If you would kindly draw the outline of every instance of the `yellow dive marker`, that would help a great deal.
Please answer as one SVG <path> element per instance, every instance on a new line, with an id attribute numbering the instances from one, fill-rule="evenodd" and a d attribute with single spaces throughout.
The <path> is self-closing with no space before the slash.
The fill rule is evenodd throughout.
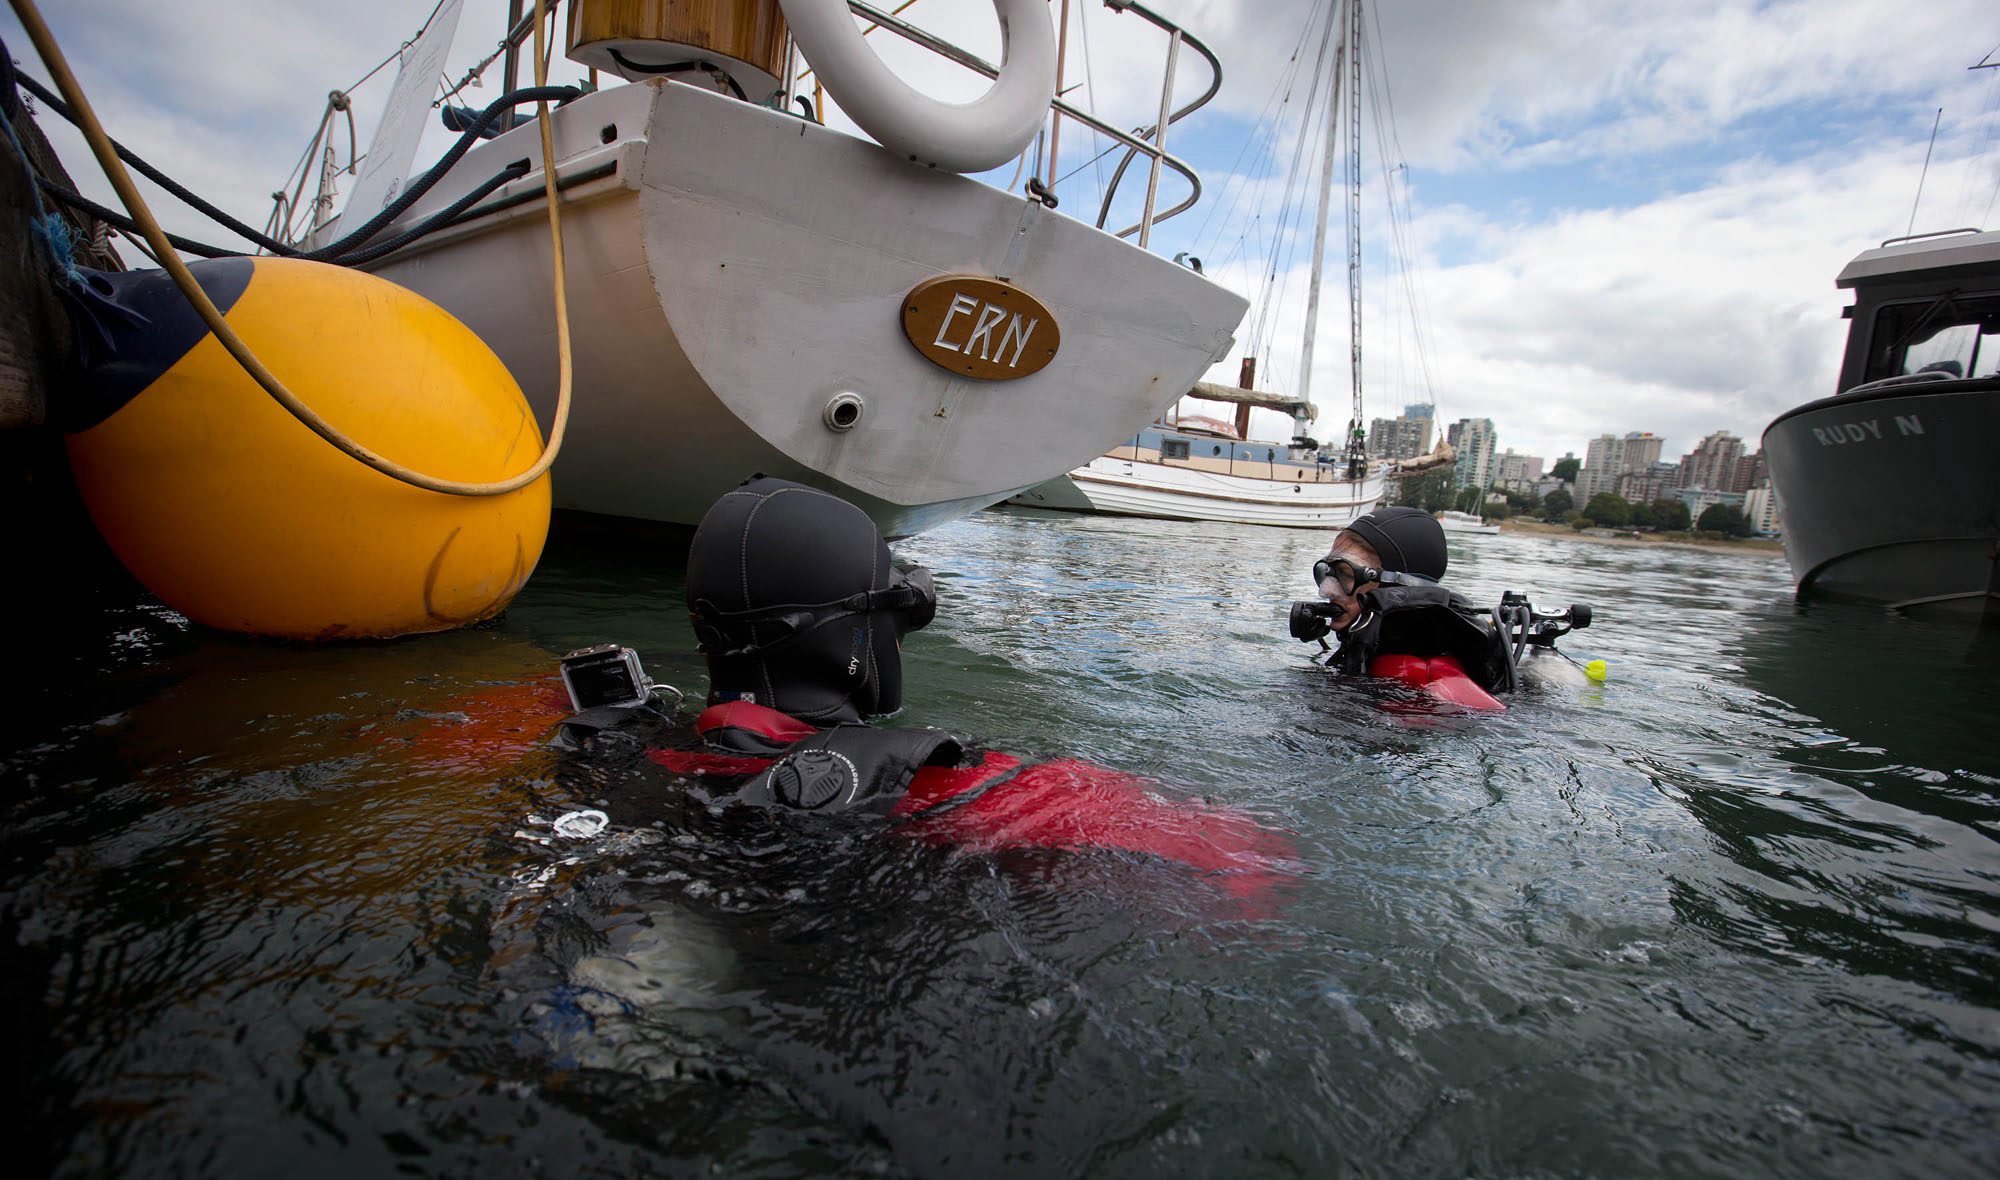
<path id="1" fill-rule="evenodd" d="M 66 443 L 77 484 L 99 531 L 130 571 L 163 602 L 205 625 L 259 635 L 306 639 L 384 637 L 456 627 L 491 616 L 505 606 L 532 572 L 546 539 L 551 503 L 548 475 L 504 495 L 446 496 L 398 481 L 329 446 L 262 390 L 212 334 L 164 272 L 99 276 L 100 291 L 137 315 L 91 372 Z M 529 405 L 503 364 L 471 330 L 423 297 L 369 274 L 324 264 L 260 257 L 197 262 L 191 269 L 232 328 L 328 422 L 348 437 L 397 462 L 449 480 L 495 481 L 526 472 L 541 456 L 542 436 Z"/>

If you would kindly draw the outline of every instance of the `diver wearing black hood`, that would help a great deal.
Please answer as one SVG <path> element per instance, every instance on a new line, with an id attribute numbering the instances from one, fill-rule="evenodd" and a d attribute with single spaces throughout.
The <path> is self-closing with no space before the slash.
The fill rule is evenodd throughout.
<path id="1" fill-rule="evenodd" d="M 762 705 L 818 725 L 851 722 L 899 710 L 902 698 L 901 637 L 930 623 L 937 599 L 929 570 L 897 567 L 869 516 L 848 502 L 805 485 L 760 474 L 721 497 L 704 516 L 690 545 L 685 600 L 711 674 L 710 705 L 738 700 Z"/>
<path id="2" fill-rule="evenodd" d="M 1151 780 L 1068 757 L 1033 763 L 939 729 L 872 726 L 864 719 L 894 711 L 902 704 L 901 638 L 931 622 L 938 604 L 928 570 L 895 567 L 872 519 L 836 496 L 786 480 L 757 475 L 718 499 L 690 543 L 686 600 L 712 678 L 708 705 L 689 723 L 675 704 L 662 703 L 632 650 L 605 643 L 563 657 L 561 678 L 492 686 L 449 711 L 472 721 L 438 726 L 425 740 L 449 744 L 452 757 L 524 755 L 544 742 L 568 755 L 567 771 L 584 776 L 600 823 L 651 830 L 667 805 L 659 788 L 721 814 L 814 812 L 881 818 L 888 834 L 974 853 L 1116 851 L 1121 860 L 1145 858 L 1180 867 L 1257 913 L 1268 913 L 1294 870 L 1297 851 L 1287 835 L 1230 806 L 1174 797 Z M 563 696 L 576 708 L 546 740 L 548 716 Z M 662 767 L 673 776 L 662 784 L 641 763 Z"/>
<path id="3" fill-rule="evenodd" d="M 1488 693 L 1510 691 L 1516 686 L 1515 665 L 1509 657 L 1506 637 L 1469 602 L 1439 584 L 1449 565 L 1443 527 L 1429 514 L 1411 507 L 1379 508 L 1360 517 L 1338 534 L 1327 556 L 1314 563 L 1313 580 L 1329 603 L 1331 630 L 1339 635 L 1341 644 L 1330 663 L 1348 673 L 1386 674 L 1377 661 L 1382 657 L 1408 657 L 1422 662 L 1449 656 L 1478 687 Z"/>

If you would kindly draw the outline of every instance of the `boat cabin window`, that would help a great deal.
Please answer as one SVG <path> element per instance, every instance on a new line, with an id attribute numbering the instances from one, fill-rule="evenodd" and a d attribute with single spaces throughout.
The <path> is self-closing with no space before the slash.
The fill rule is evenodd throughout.
<path id="1" fill-rule="evenodd" d="M 1961 377 L 1989 377 L 2000 373 L 2000 294 L 1973 296 L 1944 296 L 1931 301 L 1889 304 L 1877 311 L 1864 382 L 1930 371 Z"/>
<path id="2" fill-rule="evenodd" d="M 1166 459 L 1185 459 L 1189 458 L 1190 443 L 1184 439 L 1164 439 L 1161 444 L 1161 458 Z"/>

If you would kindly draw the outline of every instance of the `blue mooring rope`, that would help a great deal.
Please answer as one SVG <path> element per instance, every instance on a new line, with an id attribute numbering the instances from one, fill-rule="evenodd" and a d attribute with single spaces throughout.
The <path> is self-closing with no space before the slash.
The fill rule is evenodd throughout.
<path id="1" fill-rule="evenodd" d="M 67 221 L 58 213 L 48 210 L 41 197 L 38 170 L 28 154 L 15 126 L 14 117 L 23 107 L 13 87 L 11 58 L 7 58 L 4 42 L 0 42 L 0 57 L 9 63 L 4 76 L 6 94 L 0 100 L 0 125 L 5 127 L 7 142 L 23 166 L 34 210 L 29 226 L 31 236 L 47 258 L 58 284 L 66 288 L 81 288 L 84 283 L 82 269 L 74 257 L 76 235 Z"/>
<path id="2" fill-rule="evenodd" d="M 47 255 L 56 278 L 60 285 L 70 288 L 80 288 L 85 282 L 82 270 L 74 255 L 77 238 L 69 222 L 56 212 L 42 212 L 31 223 L 31 233 Z"/>
<path id="3" fill-rule="evenodd" d="M 6 140 L 26 171 L 28 186 L 35 210 L 29 221 L 30 235 L 42 250 L 58 283 L 67 288 L 82 287 L 84 280 L 81 267 L 74 257 L 75 234 L 68 222 L 58 213 L 48 210 L 42 201 L 37 180 L 38 173 L 20 140 L 12 120 L 0 116 L 0 125 L 6 128 Z"/>

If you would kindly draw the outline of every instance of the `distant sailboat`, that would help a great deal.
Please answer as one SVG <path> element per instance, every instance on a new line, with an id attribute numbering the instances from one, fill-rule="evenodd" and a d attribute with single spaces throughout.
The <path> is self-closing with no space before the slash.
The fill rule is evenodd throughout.
<path id="1" fill-rule="evenodd" d="M 1326 144 L 1322 161 L 1299 390 L 1293 397 L 1252 389 L 1256 360 L 1245 357 L 1239 389 L 1198 382 L 1190 396 L 1238 405 L 1235 428 L 1227 433 L 1189 428 L 1182 419 L 1156 421 L 1121 446 L 1062 477 L 1032 488 L 1009 501 L 1020 505 L 1096 513 L 1307 528 L 1341 528 L 1375 507 L 1382 495 L 1387 466 L 1367 456 L 1364 429 L 1361 339 L 1360 142 L 1360 94 L 1361 0 L 1348 0 L 1339 37 L 1326 36 L 1321 50 L 1331 43 L 1332 83 L 1327 97 Z M 1339 450 L 1329 454 L 1306 432 L 1317 413 L 1309 397 L 1337 140 L 1342 113 L 1347 114 L 1346 156 L 1348 183 L 1346 218 L 1352 414 Z M 1252 407 L 1278 409 L 1293 416 L 1293 437 L 1287 444 L 1245 441 Z M 1348 101 L 1338 101 L 1347 80 Z"/>
<path id="2" fill-rule="evenodd" d="M 1445 510 L 1436 515 L 1445 532 L 1452 533 L 1479 535 L 1497 535 L 1501 530 L 1497 523 L 1490 523 L 1475 514 L 1454 510 Z"/>

